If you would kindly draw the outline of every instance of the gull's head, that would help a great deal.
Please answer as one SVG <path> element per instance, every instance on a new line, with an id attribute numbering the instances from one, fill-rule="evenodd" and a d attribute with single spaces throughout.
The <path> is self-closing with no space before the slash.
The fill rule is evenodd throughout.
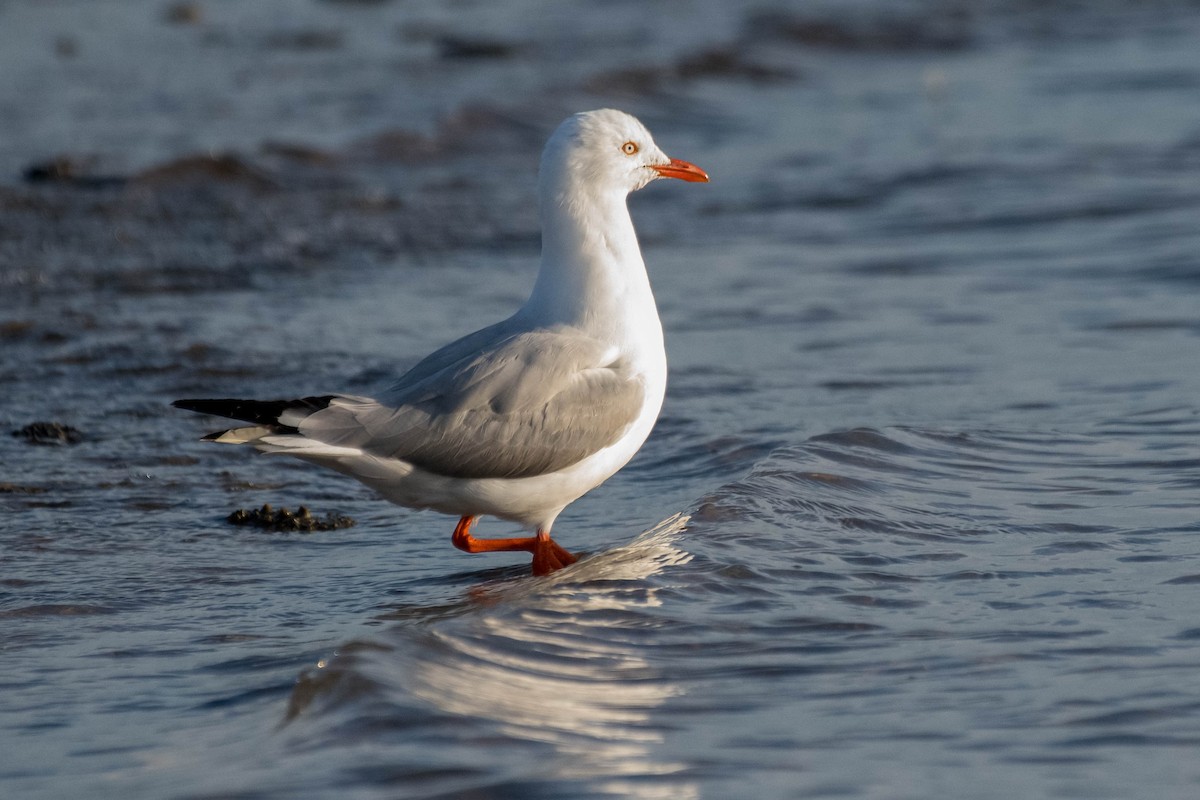
<path id="1" fill-rule="evenodd" d="M 613 191 L 625 194 L 635 191 L 660 178 L 675 178 L 687 181 L 707 182 L 709 178 L 703 170 L 690 163 L 668 157 L 655 143 L 646 127 L 631 115 L 611 108 L 574 114 L 560 125 L 547 144 L 542 157 L 540 171 L 542 181 L 554 184 L 561 190 L 569 186 L 587 186 L 603 193 Z"/>

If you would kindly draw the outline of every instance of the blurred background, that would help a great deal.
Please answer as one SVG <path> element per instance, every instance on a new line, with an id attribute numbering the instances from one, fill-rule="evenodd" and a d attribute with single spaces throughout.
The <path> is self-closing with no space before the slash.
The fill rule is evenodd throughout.
<path id="1" fill-rule="evenodd" d="M 842 0 L 838 2 L 351 0 L 0 0 L 0 424 L 0 552 L 1 794 L 11 797 L 881 797 L 1195 797 L 1199 786 L 1200 403 L 1200 5 L 1192 0 Z M 196 443 L 213 422 L 169 408 L 175 397 L 369 393 L 435 347 L 511 313 L 528 294 L 537 264 L 536 165 L 543 142 L 565 115 L 607 105 L 641 117 L 666 153 L 706 168 L 711 185 L 655 184 L 629 199 L 666 330 L 671 379 L 660 425 L 631 466 L 562 514 L 555 538 L 590 557 L 550 581 L 530 581 L 519 558 L 466 556 L 449 547 L 453 519 L 390 507 L 353 482 L 308 466 Z M 233 528 L 226 516 L 265 503 L 354 518 L 354 528 L 304 533 Z M 488 519 L 480 535 L 509 535 L 509 526 Z"/>

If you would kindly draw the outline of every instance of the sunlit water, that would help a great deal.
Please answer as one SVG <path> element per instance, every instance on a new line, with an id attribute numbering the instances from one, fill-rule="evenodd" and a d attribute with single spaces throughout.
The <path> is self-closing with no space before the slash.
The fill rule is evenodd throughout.
<path id="1" fill-rule="evenodd" d="M 1192 798 L 1200 789 L 1200 10 L 1188 2 L 1114 3 L 1085 4 L 796 4 L 775 15 L 711 4 L 681 17 L 675 4 L 517 4 L 503 14 L 462 4 L 321 3 L 284 18 L 278 4 L 200 6 L 199 22 L 171 25 L 156 4 L 124 3 L 111 19 L 83 4 L 0 6 L 0 58 L 13 81 L 0 94 L 10 134 L 0 198 L 0 419 L 9 431 L 43 419 L 78 427 L 80 444 L 48 447 L 0 436 L 0 795 L 7 797 Z M 555 537 L 587 557 L 551 579 L 531 579 L 520 557 L 464 555 L 449 545 L 453 519 L 390 507 L 353 482 L 309 466 L 195 442 L 211 422 L 167 407 L 177 396 L 367 391 L 442 342 L 510 313 L 531 286 L 537 246 L 532 174 L 542 139 L 565 112 L 606 104 L 646 118 L 666 151 L 709 169 L 710 186 L 654 185 L 631 200 L 665 323 L 672 374 L 662 421 L 633 464 L 560 517 Z M 263 173 L 200 185 L 20 185 L 20 168 L 59 153 L 93 156 L 92 173 L 120 175 L 207 149 L 234 149 Z M 356 528 L 313 534 L 262 533 L 225 524 L 229 511 L 266 503 L 353 515 Z M 443 143 L 418 158 L 381 152 L 373 136 L 392 129 L 418 130 Z M 272 156 L 267 140 L 319 148 L 301 158 Z M 445 36 L 494 47 L 473 58 L 457 56 Z M 179 52 L 194 60 L 195 74 L 165 68 Z M 485 519 L 479 535 L 507 535 L 512 526 Z M 128 44 L 151 41 L 142 67 Z"/>

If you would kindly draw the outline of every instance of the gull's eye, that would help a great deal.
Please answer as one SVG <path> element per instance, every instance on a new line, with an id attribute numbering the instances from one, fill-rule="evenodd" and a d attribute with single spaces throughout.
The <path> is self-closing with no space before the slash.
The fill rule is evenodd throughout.
<path id="1" fill-rule="evenodd" d="M 635 155 L 639 150 L 638 145 L 632 141 L 627 141 L 622 146 L 622 151 L 629 156 Z"/>

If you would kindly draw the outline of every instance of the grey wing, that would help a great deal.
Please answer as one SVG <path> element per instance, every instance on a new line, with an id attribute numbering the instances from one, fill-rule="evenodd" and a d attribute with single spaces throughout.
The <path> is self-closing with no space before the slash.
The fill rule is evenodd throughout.
<path id="1" fill-rule="evenodd" d="M 304 419 L 299 432 L 332 445 L 353 446 L 379 456 L 399 458 L 430 472 L 462 478 L 528 477 L 562 469 L 619 440 L 642 410 L 644 382 L 601 343 L 572 328 L 511 333 L 497 325 L 440 351 L 410 371 L 381 401 L 339 397 L 327 408 Z M 468 341 L 490 331 L 491 347 L 481 352 Z"/>

